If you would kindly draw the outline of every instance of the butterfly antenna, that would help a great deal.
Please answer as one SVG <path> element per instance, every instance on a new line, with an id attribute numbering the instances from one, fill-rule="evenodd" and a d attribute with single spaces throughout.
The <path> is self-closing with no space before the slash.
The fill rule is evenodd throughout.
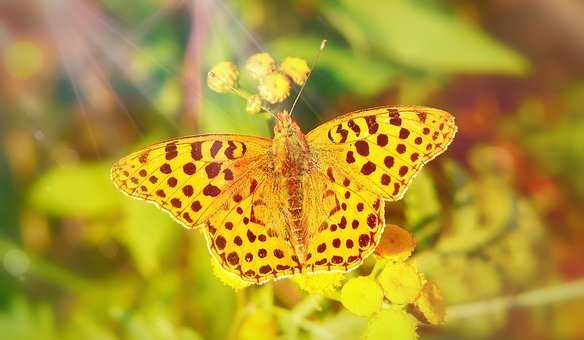
<path id="1" fill-rule="evenodd" d="M 308 80 L 319 60 L 322 52 L 326 46 L 327 40 L 325 39 L 323 40 L 322 40 L 321 44 L 316 56 L 307 76 L 306 80 L 302 85 L 295 99 L 289 112 L 289 115 L 291 115 L 308 81 Z"/>

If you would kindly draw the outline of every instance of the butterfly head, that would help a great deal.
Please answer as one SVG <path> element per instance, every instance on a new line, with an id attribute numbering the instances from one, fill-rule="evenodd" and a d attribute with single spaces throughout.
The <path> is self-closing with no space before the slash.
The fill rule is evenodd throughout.
<path id="1" fill-rule="evenodd" d="M 304 134 L 298 125 L 286 110 L 275 115 L 277 119 L 274 128 L 274 137 L 273 141 L 275 153 L 283 155 L 288 153 L 299 154 L 306 151 L 309 148 Z"/>
<path id="2" fill-rule="evenodd" d="M 295 136 L 299 137 L 304 135 L 303 134 L 298 125 L 292 118 L 289 112 L 284 110 L 276 114 L 276 123 L 274 127 L 274 137 L 287 137 L 289 138 Z"/>

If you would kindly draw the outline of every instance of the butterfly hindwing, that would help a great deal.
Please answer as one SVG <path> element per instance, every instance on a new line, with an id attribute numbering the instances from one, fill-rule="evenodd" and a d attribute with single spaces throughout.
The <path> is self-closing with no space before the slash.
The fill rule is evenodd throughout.
<path id="1" fill-rule="evenodd" d="M 274 194 L 274 177 L 270 174 L 257 171 L 254 175 L 247 178 L 237 191 L 232 193 L 231 199 L 234 204 L 225 204 L 210 216 L 204 232 L 212 255 L 224 269 L 246 281 L 259 284 L 281 277 L 289 276 L 299 272 L 301 268 L 299 261 L 286 237 L 284 227 L 285 219 L 278 209 L 280 205 Z"/>
<path id="2" fill-rule="evenodd" d="M 111 171 L 112 180 L 117 187 L 125 193 L 133 197 L 153 202 L 187 227 L 194 227 L 205 222 L 206 218 L 215 211 L 218 205 L 228 202 L 227 193 L 231 191 L 256 168 L 265 162 L 267 152 L 272 142 L 264 138 L 229 135 L 205 135 L 207 136 L 187 137 L 175 139 L 153 145 L 126 157 L 114 164 Z"/>
<path id="3" fill-rule="evenodd" d="M 360 265 L 365 258 L 371 254 L 379 242 L 385 225 L 384 212 L 384 202 L 378 195 L 366 190 L 357 182 L 350 179 L 345 171 L 330 167 L 318 175 L 314 175 L 307 187 L 309 191 L 305 195 L 318 195 L 320 203 L 307 211 L 308 219 L 318 221 L 318 226 L 311 233 L 308 251 L 309 255 L 305 264 L 306 270 L 314 272 L 327 271 L 331 270 L 344 272 L 355 268 Z M 319 186 L 321 190 L 312 190 Z"/>
<path id="4" fill-rule="evenodd" d="M 322 124 L 307 134 L 307 139 L 312 149 L 317 153 L 322 167 L 332 166 L 350 172 L 350 178 L 359 182 L 368 190 L 376 193 L 388 200 L 397 200 L 402 197 L 409 183 L 422 166 L 444 151 L 452 140 L 456 131 L 453 116 L 446 111 L 425 107 L 407 107 L 383 107 L 350 113 Z"/>

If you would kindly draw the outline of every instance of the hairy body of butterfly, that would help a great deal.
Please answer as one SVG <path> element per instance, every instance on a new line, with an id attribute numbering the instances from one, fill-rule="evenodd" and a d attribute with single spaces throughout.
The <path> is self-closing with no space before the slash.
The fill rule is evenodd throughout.
<path id="1" fill-rule="evenodd" d="M 246 281 L 260 284 L 271 280 L 305 272 L 348 271 L 359 266 L 378 244 L 385 225 L 384 200 L 400 200 L 411 180 L 424 164 L 444 151 L 452 140 L 456 131 L 453 115 L 441 110 L 424 107 L 384 107 L 351 113 L 323 124 L 305 135 L 287 112 L 278 113 L 273 140 L 258 137 L 231 135 L 210 135 L 179 138 L 154 145 L 120 160 L 112 167 L 112 178 L 117 187 L 131 196 L 153 202 L 190 229 L 201 225 L 211 253 L 224 269 Z"/>

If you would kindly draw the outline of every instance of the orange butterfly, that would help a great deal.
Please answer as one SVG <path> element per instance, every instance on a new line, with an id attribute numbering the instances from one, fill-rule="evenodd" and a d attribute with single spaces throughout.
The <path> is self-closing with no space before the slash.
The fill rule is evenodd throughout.
<path id="1" fill-rule="evenodd" d="M 211 254 L 224 269 L 245 281 L 258 284 L 301 273 L 331 271 L 346 272 L 359 266 L 373 251 L 379 242 L 385 225 L 384 200 L 400 200 L 412 179 L 426 163 L 446 150 L 457 130 L 453 115 L 437 108 L 413 107 L 382 107 L 349 113 L 325 123 L 305 135 L 287 111 L 277 114 L 273 140 L 259 137 L 221 134 L 178 138 L 151 146 L 121 159 L 112 167 L 112 179 L 117 187 L 130 196 L 153 202 L 188 228 L 198 228 L 203 231 Z"/>

